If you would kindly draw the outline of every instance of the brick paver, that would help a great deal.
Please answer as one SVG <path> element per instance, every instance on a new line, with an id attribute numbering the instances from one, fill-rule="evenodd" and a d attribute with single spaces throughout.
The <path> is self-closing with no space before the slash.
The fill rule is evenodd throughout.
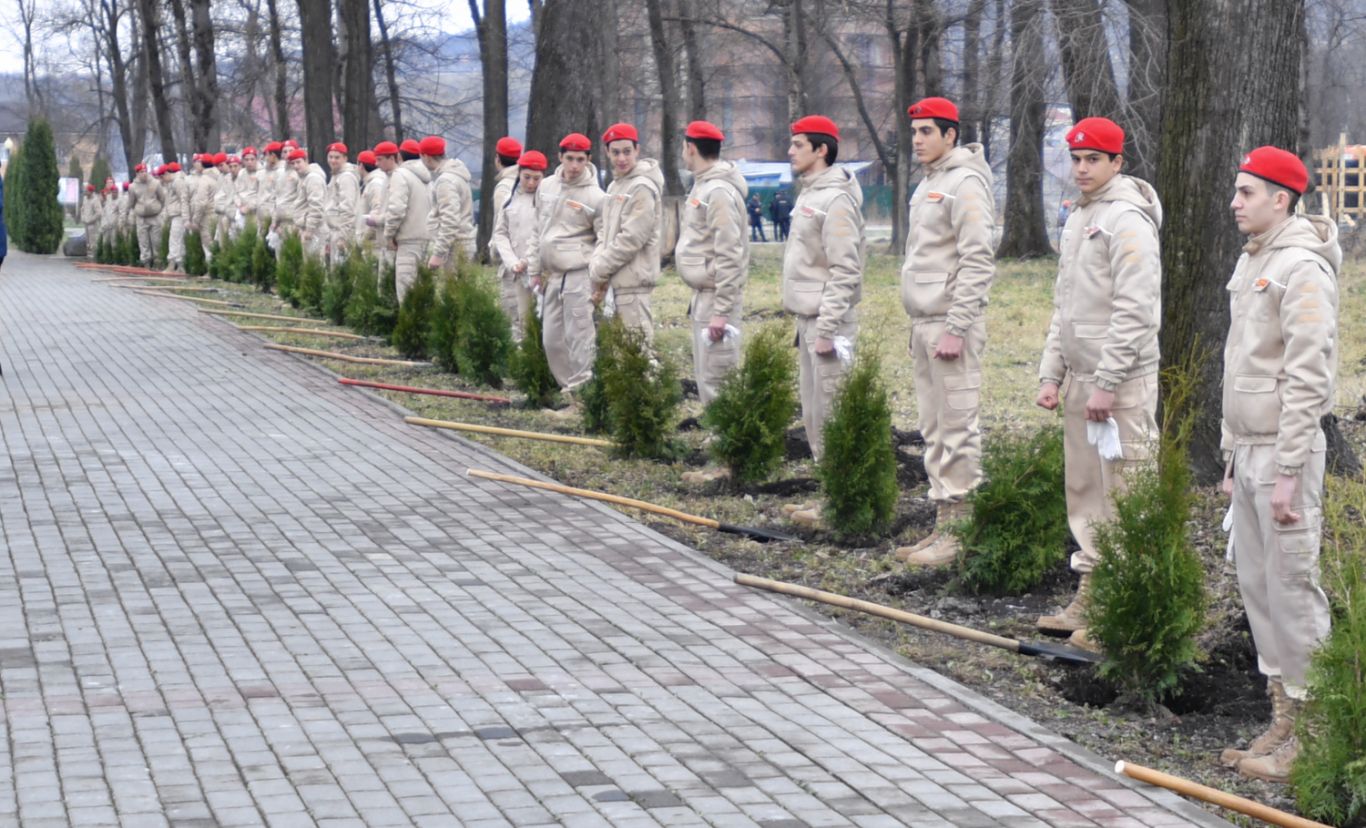
<path id="1" fill-rule="evenodd" d="M 467 466 L 528 473 L 503 457 L 447 434 L 404 425 L 393 408 L 182 304 L 98 285 L 63 261 L 14 254 L 0 272 L 0 440 L 0 693 L 0 825 L 320 825 L 1111 826 L 1223 824 L 1192 805 L 1114 777 L 1099 759 L 942 677 L 913 665 L 785 599 L 736 587 L 716 563 L 600 505 L 465 479 Z"/>

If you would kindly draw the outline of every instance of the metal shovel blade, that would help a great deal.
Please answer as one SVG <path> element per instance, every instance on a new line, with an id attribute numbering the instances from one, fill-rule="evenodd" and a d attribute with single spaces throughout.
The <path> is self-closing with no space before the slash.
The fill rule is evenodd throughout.
<path id="1" fill-rule="evenodd" d="M 1097 664 L 1103 661 L 1102 654 L 1065 644 L 1060 644 L 1043 641 L 1018 641 L 1018 652 L 1023 655 L 1040 657 L 1080 664 Z"/>
<path id="2" fill-rule="evenodd" d="M 718 522 L 717 531 L 748 537 L 760 542 L 776 542 L 797 541 L 801 539 L 790 535 L 755 527 L 741 526 Z"/>

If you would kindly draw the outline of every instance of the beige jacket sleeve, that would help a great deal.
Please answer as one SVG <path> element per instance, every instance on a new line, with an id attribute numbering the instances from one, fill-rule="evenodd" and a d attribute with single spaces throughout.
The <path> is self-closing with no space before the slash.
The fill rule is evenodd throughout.
<path id="1" fill-rule="evenodd" d="M 310 174 L 303 177 L 300 182 L 301 194 L 301 202 L 304 209 L 301 223 L 302 227 L 311 232 L 316 232 L 323 227 L 325 186 L 320 176 Z"/>
<path id="2" fill-rule="evenodd" d="M 532 278 L 539 277 L 542 269 L 540 250 L 542 238 L 548 226 L 548 222 L 553 208 L 558 202 L 558 198 L 546 199 L 542 197 L 544 191 L 537 191 L 537 208 L 536 215 L 537 229 L 531 236 L 526 257 L 528 262 L 527 275 Z"/>
<path id="3" fill-rule="evenodd" d="M 504 267 L 510 268 L 518 262 L 520 258 L 513 248 L 509 226 L 508 212 L 500 203 L 496 210 L 496 218 L 490 245 L 492 251 Z"/>
<path id="4" fill-rule="evenodd" d="M 334 229 L 338 231 L 348 231 L 354 226 L 355 218 L 360 208 L 360 188 L 356 175 L 349 173 L 338 176 L 337 185 L 333 194 L 332 214 L 336 217 Z"/>
<path id="5" fill-rule="evenodd" d="M 649 243 L 658 226 L 658 196 L 651 185 L 642 182 L 632 187 L 627 203 L 622 210 L 619 228 L 609 243 L 604 244 L 601 223 L 605 204 L 595 213 L 595 224 L 599 241 L 590 263 L 590 279 L 595 286 L 606 285 L 611 276 L 627 264 Z"/>
<path id="6" fill-rule="evenodd" d="M 952 302 L 947 312 L 946 331 L 957 336 L 965 336 L 969 330 L 982 316 L 994 275 L 994 259 L 992 236 L 995 220 L 993 201 L 985 182 L 977 175 L 968 175 L 959 186 L 950 204 L 949 219 L 957 241 L 958 265 Z"/>
<path id="7" fill-rule="evenodd" d="M 1337 332 L 1337 289 L 1331 276 L 1316 262 L 1301 259 L 1288 275 L 1285 294 L 1280 306 L 1280 323 L 1284 344 L 1284 381 L 1276 445 L 1276 464 L 1279 474 L 1297 475 L 1305 463 L 1319 432 L 1321 414 L 1331 406 L 1336 368 L 1333 343 Z"/>
<path id="8" fill-rule="evenodd" d="M 388 179 L 384 211 L 383 230 L 382 234 L 385 244 L 395 243 L 407 212 L 412 182 L 412 175 L 400 169 L 393 172 Z"/>
<path id="9" fill-rule="evenodd" d="M 192 221 L 197 227 L 208 219 L 212 212 L 213 196 L 216 188 L 209 185 L 202 174 L 196 181 L 191 202 L 191 211 Z"/>
<path id="10" fill-rule="evenodd" d="M 832 338 L 837 334 L 840 324 L 852 307 L 862 279 L 862 214 L 852 198 L 842 193 L 830 204 L 822 226 L 822 241 L 830 274 L 822 293 L 819 313 L 816 322 L 817 337 Z"/>
<path id="11" fill-rule="evenodd" d="M 713 254 L 716 288 L 712 313 L 719 316 L 729 316 L 741 297 L 747 277 L 747 213 L 742 206 L 738 195 L 717 186 L 708 197 L 706 216 L 714 245 Z"/>
<path id="12" fill-rule="evenodd" d="M 434 228 L 432 249 L 436 255 L 445 257 L 452 254 L 458 231 L 460 218 L 458 213 L 460 202 L 455 175 L 451 174 L 439 174 L 432 185 L 432 213 L 436 219 Z"/>
<path id="13" fill-rule="evenodd" d="M 1158 235 L 1155 227 L 1137 209 L 1125 209 L 1115 216 L 1109 250 L 1113 289 L 1111 315 L 1106 339 L 1095 374 L 1095 385 L 1102 390 L 1112 391 L 1125 380 L 1149 341 L 1157 336 L 1159 327 L 1161 271 Z"/>

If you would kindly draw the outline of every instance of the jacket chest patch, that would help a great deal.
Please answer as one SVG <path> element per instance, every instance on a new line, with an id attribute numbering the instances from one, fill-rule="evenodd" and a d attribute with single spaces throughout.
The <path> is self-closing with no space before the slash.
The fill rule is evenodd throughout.
<path id="1" fill-rule="evenodd" d="M 810 218 L 819 217 L 823 217 L 827 214 L 825 212 L 810 206 L 801 206 L 798 210 L 799 215 Z"/>

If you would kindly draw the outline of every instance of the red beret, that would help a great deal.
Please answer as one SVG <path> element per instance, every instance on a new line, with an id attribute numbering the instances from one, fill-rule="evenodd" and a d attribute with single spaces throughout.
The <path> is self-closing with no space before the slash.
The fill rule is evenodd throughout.
<path id="1" fill-rule="evenodd" d="M 427 136 L 422 139 L 419 144 L 420 154 L 430 156 L 444 156 L 446 149 L 446 143 L 444 139 L 438 136 Z"/>
<path id="2" fill-rule="evenodd" d="M 927 119 L 934 118 L 951 121 L 955 123 L 960 122 L 957 106 L 951 101 L 942 97 L 930 97 L 921 100 L 908 108 L 908 116 L 913 119 Z"/>
<path id="3" fill-rule="evenodd" d="M 174 173 L 181 171 L 181 165 L 177 162 L 172 162 L 167 165 L 167 171 Z"/>
<path id="4" fill-rule="evenodd" d="M 134 166 L 134 173 L 139 173 L 146 170 L 146 165 L 144 164 L 140 163 Z"/>
<path id="5" fill-rule="evenodd" d="M 227 163 L 230 165 L 241 165 L 241 159 L 236 155 L 229 155 L 227 158 Z"/>
<path id="6" fill-rule="evenodd" d="M 301 149 L 294 149 L 289 154 L 287 160 L 291 162 L 298 160 L 307 160 L 307 152 Z"/>
<path id="7" fill-rule="evenodd" d="M 122 185 L 122 189 L 125 191 L 129 190 L 130 186 L 130 182 L 123 182 Z"/>
<path id="8" fill-rule="evenodd" d="M 382 141 L 377 144 L 374 149 L 375 156 L 398 155 L 400 150 L 397 145 L 389 141 Z"/>
<path id="9" fill-rule="evenodd" d="M 618 140 L 629 140 L 638 143 L 639 139 L 638 133 L 635 127 L 629 124 L 623 123 L 617 123 L 610 126 L 604 133 L 602 137 L 604 144 L 609 144 Z"/>
<path id="10" fill-rule="evenodd" d="M 403 152 L 415 155 L 421 155 L 421 147 L 418 141 L 410 138 L 403 140 L 399 146 L 399 149 Z"/>
<path id="11" fill-rule="evenodd" d="M 581 133 L 570 133 L 563 138 L 558 147 L 563 151 L 574 151 L 589 152 L 591 149 L 591 142 L 586 136 Z"/>
<path id="12" fill-rule="evenodd" d="M 1108 118 L 1090 117 L 1080 121 L 1067 133 L 1066 138 L 1070 151 L 1093 150 L 1116 155 L 1123 153 L 1123 149 L 1125 134 L 1122 128 Z"/>
<path id="13" fill-rule="evenodd" d="M 544 154 L 538 151 L 532 150 L 520 155 L 518 163 L 518 166 L 524 169 L 536 171 L 545 171 L 548 166 L 548 161 Z"/>
<path id="14" fill-rule="evenodd" d="M 685 136 L 689 138 L 720 141 L 724 141 L 725 137 L 722 131 L 716 126 L 708 121 L 698 120 L 688 124 L 685 131 Z"/>
<path id="15" fill-rule="evenodd" d="M 244 159 L 249 156 L 257 156 L 258 154 L 256 148 L 252 146 L 247 146 L 242 150 L 241 157 Z"/>
<path id="16" fill-rule="evenodd" d="M 377 164 L 376 153 L 370 150 L 362 150 L 358 155 L 358 162 L 364 164 L 373 166 Z"/>
<path id="17" fill-rule="evenodd" d="M 266 144 L 264 148 L 265 152 L 279 154 L 283 147 L 282 143 L 278 141 L 271 141 Z"/>
<path id="18" fill-rule="evenodd" d="M 837 141 L 839 140 L 839 133 L 837 125 L 830 119 L 824 116 L 812 115 L 801 118 L 790 126 L 792 134 L 801 134 L 810 133 L 830 136 Z"/>
<path id="19" fill-rule="evenodd" d="M 219 165 L 225 164 L 228 162 L 228 158 L 227 154 L 223 152 L 215 153 L 214 160 L 214 164 Z"/>
<path id="20" fill-rule="evenodd" d="M 84 187 L 86 192 L 94 192 L 96 187 L 92 184 L 88 184 Z"/>
<path id="21" fill-rule="evenodd" d="M 165 174 L 166 169 L 165 165 L 158 165 L 153 171 L 153 176 L 159 177 Z"/>
<path id="22" fill-rule="evenodd" d="M 328 153 L 335 152 L 339 153 L 343 155 L 348 155 L 348 147 L 343 143 L 339 142 L 335 142 L 328 145 L 327 150 Z"/>
<path id="23" fill-rule="evenodd" d="M 1290 189 L 1302 195 L 1308 187 L 1309 179 L 1308 171 L 1300 158 L 1293 153 L 1273 146 L 1263 146 L 1249 152 L 1242 158 L 1239 170 L 1280 186 Z"/>
<path id="24" fill-rule="evenodd" d="M 285 140 L 282 144 L 282 150 L 285 148 L 290 148 L 295 149 L 299 148 L 298 142 L 294 139 L 290 138 Z"/>
<path id="25" fill-rule="evenodd" d="M 497 155 L 514 158 L 520 157 L 523 151 L 523 147 L 516 139 L 509 137 L 503 137 L 496 142 L 495 151 Z"/>

